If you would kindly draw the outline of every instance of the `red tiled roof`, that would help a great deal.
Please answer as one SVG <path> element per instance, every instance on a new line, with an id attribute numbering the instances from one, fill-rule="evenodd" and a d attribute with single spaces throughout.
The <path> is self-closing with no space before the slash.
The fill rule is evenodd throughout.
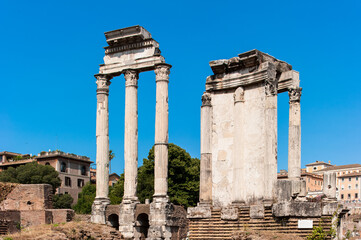
<path id="1" fill-rule="evenodd" d="M 361 172 L 355 172 L 351 173 L 345 174 L 338 176 L 338 178 L 346 177 L 361 176 Z"/>
<path id="2" fill-rule="evenodd" d="M 361 164 L 347 164 L 349 165 L 344 165 L 336 166 L 328 167 L 314 172 L 321 172 L 333 170 L 347 169 L 352 168 L 360 168 L 361 170 Z"/>

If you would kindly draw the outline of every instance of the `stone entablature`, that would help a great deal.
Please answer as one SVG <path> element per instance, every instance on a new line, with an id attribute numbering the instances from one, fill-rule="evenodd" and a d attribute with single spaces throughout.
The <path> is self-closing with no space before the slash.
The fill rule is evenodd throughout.
<path id="1" fill-rule="evenodd" d="M 248 52 L 240 54 L 236 57 L 226 60 L 219 60 L 211 61 L 210 64 L 214 75 L 208 77 L 206 81 L 206 91 L 213 91 L 230 89 L 242 86 L 250 85 L 269 80 L 274 81 L 276 72 L 278 74 L 277 85 L 277 92 L 281 93 L 282 92 L 288 91 L 289 88 L 293 88 L 299 86 L 299 72 L 292 70 L 292 66 L 269 55 L 256 50 L 252 50 Z"/>
<path id="2" fill-rule="evenodd" d="M 134 26 L 107 32 L 105 34 L 108 45 L 105 49 L 104 64 L 100 64 L 99 74 L 109 74 L 113 76 L 117 76 L 127 69 L 132 69 L 140 72 L 154 70 L 157 64 L 165 63 L 165 59 L 161 56 L 161 52 L 159 48 L 159 43 L 154 40 L 149 32 L 140 26 Z"/>

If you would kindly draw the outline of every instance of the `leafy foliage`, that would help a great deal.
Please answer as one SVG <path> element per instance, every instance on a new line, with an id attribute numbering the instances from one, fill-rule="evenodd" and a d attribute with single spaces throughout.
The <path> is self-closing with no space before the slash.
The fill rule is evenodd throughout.
<path id="1" fill-rule="evenodd" d="M 53 167 L 39 164 L 36 162 L 32 162 L 15 168 L 11 167 L 4 171 L 0 172 L 0 182 L 8 182 L 26 184 L 48 184 L 52 185 L 54 190 L 61 185 L 61 181 L 59 177 L 58 178 L 58 173 Z"/>
<path id="2" fill-rule="evenodd" d="M 78 196 L 78 200 L 76 204 L 73 207 L 76 213 L 83 214 L 90 214 L 91 212 L 92 204 L 95 198 L 96 194 L 96 187 L 95 185 L 88 182 L 82 189 Z"/>
<path id="3" fill-rule="evenodd" d="M 73 199 L 71 195 L 67 194 L 62 194 L 64 195 L 54 195 L 53 200 L 53 208 L 58 209 L 70 209 L 71 207 L 72 202 L 73 204 Z"/>
<path id="4" fill-rule="evenodd" d="M 169 144 L 168 153 L 168 162 L 169 166 L 168 177 L 168 194 L 172 203 L 179 204 L 186 207 L 195 206 L 198 200 L 199 190 L 199 184 L 200 162 L 198 158 L 193 158 L 182 148 L 174 144 Z M 140 201 L 144 202 L 146 198 L 151 200 L 154 193 L 154 146 L 149 152 L 147 159 L 143 159 L 143 165 L 138 168 L 138 179 L 137 194 Z M 110 198 L 112 204 L 117 204 L 121 202 L 124 191 L 124 174 L 122 174 L 120 179 L 114 187 L 110 189 Z"/>

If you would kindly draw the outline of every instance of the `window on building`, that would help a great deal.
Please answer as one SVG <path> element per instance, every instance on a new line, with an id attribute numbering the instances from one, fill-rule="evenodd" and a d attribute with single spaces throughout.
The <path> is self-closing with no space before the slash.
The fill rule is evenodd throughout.
<path id="1" fill-rule="evenodd" d="M 78 187 L 83 187 L 84 185 L 84 180 L 82 179 L 78 179 Z"/>
<path id="2" fill-rule="evenodd" d="M 313 170 L 317 170 L 317 167 L 313 167 Z"/>
<path id="3" fill-rule="evenodd" d="M 60 167 L 61 172 L 66 172 L 67 168 L 66 163 L 65 162 L 61 162 L 61 169 Z"/>
<path id="4" fill-rule="evenodd" d="M 65 177 L 65 186 L 71 187 L 71 178 L 69 177 Z"/>
<path id="5" fill-rule="evenodd" d="M 358 181 L 358 177 L 356 177 L 356 181 Z"/>
<path id="6" fill-rule="evenodd" d="M 341 199 L 344 199 L 344 194 L 341 194 Z"/>
<path id="7" fill-rule="evenodd" d="M 50 165 L 50 163 L 48 162 L 46 162 L 45 165 Z"/>
<path id="8" fill-rule="evenodd" d="M 341 188 L 341 190 L 344 190 L 344 185 L 342 185 Z"/>
<path id="9" fill-rule="evenodd" d="M 355 188 L 358 189 L 358 184 L 357 185 L 356 183 Z"/>
<path id="10" fill-rule="evenodd" d="M 350 176 L 349 181 L 351 181 L 351 177 Z"/>
<path id="11" fill-rule="evenodd" d="M 355 193 L 355 199 L 358 199 L 358 193 Z"/>
<path id="12" fill-rule="evenodd" d="M 348 189 L 351 189 L 351 185 L 348 185 Z"/>
<path id="13" fill-rule="evenodd" d="M 351 194 L 348 194 L 348 199 L 351 199 Z"/>
<path id="14" fill-rule="evenodd" d="M 344 178 L 342 178 L 342 182 L 344 182 Z"/>
<path id="15" fill-rule="evenodd" d="M 68 192 L 63 193 L 66 194 L 68 194 Z"/>
<path id="16" fill-rule="evenodd" d="M 81 169 L 81 175 L 86 176 L 86 166 L 82 166 Z"/>

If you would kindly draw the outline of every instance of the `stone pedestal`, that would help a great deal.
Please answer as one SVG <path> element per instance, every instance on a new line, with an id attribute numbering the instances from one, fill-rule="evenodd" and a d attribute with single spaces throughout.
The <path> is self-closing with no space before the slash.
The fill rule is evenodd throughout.
<path id="1" fill-rule="evenodd" d="M 136 228 L 135 230 L 136 218 L 135 220 L 136 212 L 136 205 L 140 202 L 136 202 L 131 200 L 123 200 L 123 201 L 120 206 L 119 225 L 119 230 L 122 234 L 122 236 L 126 239 L 134 239 Z"/>
<path id="2" fill-rule="evenodd" d="M 300 179 L 301 175 L 301 121 L 300 104 L 300 100 L 302 88 L 293 88 L 289 89 L 289 131 L 288 154 L 288 178 L 294 180 Z"/>
<path id="3" fill-rule="evenodd" d="M 159 240 L 161 239 L 170 240 L 172 236 L 171 226 L 169 220 L 169 216 L 170 217 L 173 209 L 173 205 L 170 203 L 168 198 L 160 197 L 155 197 L 152 202 L 150 206 L 150 217 L 149 221 L 150 223 L 150 227 L 148 232 L 148 236 L 147 240 Z"/>
<path id="4" fill-rule="evenodd" d="M 109 199 L 107 198 L 96 198 L 93 203 L 92 207 L 91 222 L 94 223 L 102 224 L 106 224 L 106 208 L 110 203 Z"/>
<path id="5" fill-rule="evenodd" d="M 336 194 L 336 177 L 337 179 L 336 173 L 328 172 L 330 173 L 326 172 L 323 175 L 323 192 L 326 196 L 327 200 L 332 201 L 337 201 Z"/>

